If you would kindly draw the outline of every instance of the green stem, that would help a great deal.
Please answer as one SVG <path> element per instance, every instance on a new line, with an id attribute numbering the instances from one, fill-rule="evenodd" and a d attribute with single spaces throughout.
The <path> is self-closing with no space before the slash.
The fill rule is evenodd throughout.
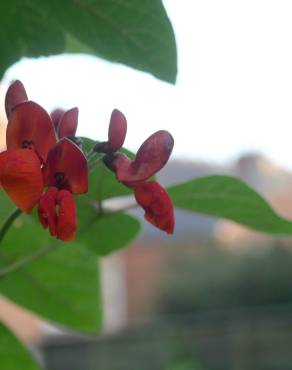
<path id="1" fill-rule="evenodd" d="M 1 244 L 7 232 L 13 223 L 15 219 L 17 219 L 22 212 L 20 209 L 16 209 L 12 211 L 12 212 L 6 219 L 0 230 L 0 244 Z"/>
<path id="2" fill-rule="evenodd" d="M 38 250 L 34 253 L 14 263 L 12 263 L 8 266 L 1 269 L 0 270 L 0 279 L 13 272 L 20 269 L 26 265 L 34 261 L 35 261 L 51 252 L 53 250 L 57 248 L 57 246 L 55 245 L 50 245 L 42 249 Z"/>

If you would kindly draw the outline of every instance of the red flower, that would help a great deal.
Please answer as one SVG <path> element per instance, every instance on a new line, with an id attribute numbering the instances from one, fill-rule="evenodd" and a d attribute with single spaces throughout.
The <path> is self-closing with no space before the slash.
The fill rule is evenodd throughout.
<path id="1" fill-rule="evenodd" d="M 108 133 L 108 142 L 101 142 L 97 143 L 94 149 L 96 152 L 110 154 L 115 152 L 119 150 L 123 145 L 126 136 L 127 128 L 127 122 L 125 116 L 119 110 L 115 109 L 111 115 Z"/>
<path id="2" fill-rule="evenodd" d="M 65 189 L 74 194 L 82 194 L 88 192 L 88 178 L 87 161 L 83 153 L 76 144 L 66 138 L 62 138 L 50 151 L 46 163 L 43 170 L 44 180 L 46 186 L 54 186 L 60 189 Z"/>
<path id="3" fill-rule="evenodd" d="M 38 211 L 40 221 L 44 228 L 49 227 L 50 234 L 64 241 L 69 241 L 73 239 L 77 228 L 76 207 L 74 199 L 72 194 L 79 194 L 86 193 L 88 189 L 88 178 L 87 161 L 83 153 L 73 142 L 66 138 L 59 141 L 50 151 L 45 165 L 43 171 L 45 185 L 48 186 L 47 192 L 41 196 Z"/>
<path id="4" fill-rule="evenodd" d="M 6 140 L 7 150 L 13 150 L 21 148 L 32 149 L 44 164 L 45 162 L 49 151 L 56 142 L 56 137 L 53 125 L 50 117 L 44 109 L 36 103 L 31 101 L 27 101 L 17 105 L 10 114 L 9 117 L 6 133 Z"/>
<path id="5" fill-rule="evenodd" d="M 74 108 L 67 111 L 59 110 L 54 111 L 50 117 L 46 111 L 36 103 L 29 101 L 24 87 L 20 81 L 15 81 L 8 89 L 5 100 L 5 105 L 8 121 L 6 134 L 7 150 L 0 154 L 0 183 L 11 199 L 21 210 L 29 213 L 38 202 L 38 211 L 39 219 L 43 227 L 49 229 L 51 235 L 63 241 L 70 241 L 74 238 L 77 228 L 76 205 L 73 195 L 82 194 L 88 192 L 88 176 L 87 159 L 79 148 L 78 138 L 75 138 L 78 119 L 78 109 Z M 174 219 L 173 206 L 170 198 L 166 191 L 156 182 L 147 180 L 162 168 L 168 160 L 173 147 L 173 137 L 166 131 L 159 131 L 150 136 L 141 146 L 134 160 L 130 160 L 127 156 L 119 152 L 124 142 L 127 130 L 127 122 L 125 116 L 117 110 L 113 110 L 111 117 L 108 133 L 108 141 L 95 144 L 94 151 L 105 154 L 102 161 L 115 173 L 118 180 L 128 187 L 132 188 L 137 202 L 145 211 L 145 219 L 160 229 L 170 233 L 174 231 Z"/>
<path id="6" fill-rule="evenodd" d="M 43 190 L 43 183 L 41 167 L 45 162 L 49 151 L 56 142 L 56 138 L 54 128 L 50 117 L 44 109 L 37 104 L 27 100 L 27 96 L 24 88 L 20 81 L 15 81 L 9 88 L 6 94 L 5 104 L 8 120 L 6 135 L 6 140 L 7 150 L 0 154 L 0 181 L 3 188 L 16 206 L 25 212 L 30 212 L 38 201 Z"/>
<path id="7" fill-rule="evenodd" d="M 74 238 L 77 227 L 76 216 L 76 207 L 74 199 L 72 195 L 69 191 L 65 190 L 59 190 L 55 187 L 50 187 L 47 192 L 43 194 L 39 202 L 39 206 L 38 211 L 39 219 L 45 230 L 48 226 L 51 236 L 57 236 L 58 239 L 65 241 L 70 241 Z"/>
<path id="8" fill-rule="evenodd" d="M 145 180 L 157 173 L 167 163 L 173 148 L 174 142 L 170 132 L 160 130 L 151 135 L 141 146 L 138 151 L 134 160 L 132 161 L 122 154 L 117 154 L 111 163 L 115 171 L 118 180 L 130 186 Z"/>
<path id="9" fill-rule="evenodd" d="M 37 155 L 32 151 L 25 149 L 17 149 L 13 151 L 5 151 L 0 154 L 0 177 L 1 185 L 15 205 L 23 211 L 29 213 L 37 203 L 40 197 L 44 187 L 42 174 L 40 167 L 40 161 Z"/>
<path id="10" fill-rule="evenodd" d="M 173 206 L 170 198 L 168 194 L 162 186 L 158 183 L 154 181 L 147 182 L 143 182 L 133 187 L 135 197 L 137 202 L 145 211 L 145 219 L 160 229 L 168 233 L 172 234 L 174 230 L 174 217 Z"/>
<path id="11" fill-rule="evenodd" d="M 98 152 L 108 153 L 104 157 L 104 162 L 111 170 L 115 172 L 117 179 L 125 185 L 133 189 L 137 203 L 145 210 L 145 219 L 160 229 L 169 233 L 173 233 L 174 229 L 174 215 L 173 206 L 170 197 L 161 185 L 153 181 L 147 182 L 147 180 L 161 169 L 169 159 L 174 143 L 172 136 L 166 131 L 159 131 L 150 136 L 141 146 L 138 151 L 134 160 L 131 161 L 127 156 L 121 153 L 115 153 L 116 150 L 120 149 L 123 144 L 126 133 L 126 119 L 122 120 L 120 115 L 118 118 L 112 116 L 109 129 L 109 140 L 105 143 L 98 143 L 94 149 Z"/>
<path id="12" fill-rule="evenodd" d="M 58 109 L 54 110 L 51 114 L 51 118 L 53 122 L 58 138 L 71 137 L 75 137 L 76 132 L 78 123 L 78 112 L 79 114 L 78 108 L 75 107 L 67 111 L 61 110 L 63 109 Z"/>
<path id="13" fill-rule="evenodd" d="M 15 107 L 20 103 L 27 101 L 28 99 L 26 91 L 23 85 L 20 81 L 16 80 L 9 87 L 6 93 L 5 100 L 5 109 L 7 117 L 8 120 L 10 115 L 10 114 Z"/>
<path id="14" fill-rule="evenodd" d="M 66 111 L 60 108 L 56 108 L 58 109 L 53 110 L 50 114 L 52 121 L 56 131 L 57 133 L 57 128 L 60 121 L 62 117 L 65 112 Z"/>

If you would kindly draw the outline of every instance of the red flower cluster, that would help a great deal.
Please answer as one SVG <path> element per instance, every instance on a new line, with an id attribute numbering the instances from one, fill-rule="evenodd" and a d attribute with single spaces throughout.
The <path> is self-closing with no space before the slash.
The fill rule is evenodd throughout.
<path id="1" fill-rule="evenodd" d="M 111 117 L 108 134 L 108 142 L 98 143 L 95 147 L 95 151 L 106 154 L 103 158 L 104 163 L 116 174 L 116 178 L 126 186 L 132 188 L 137 202 L 145 211 L 145 219 L 160 229 L 169 233 L 173 233 L 174 229 L 174 214 L 172 202 L 168 194 L 160 184 L 154 181 L 149 181 L 149 178 L 155 174 L 165 165 L 169 158 L 173 148 L 174 142 L 173 137 L 166 131 L 158 131 L 151 135 L 141 146 L 138 151 L 134 160 L 130 160 L 125 154 L 118 152 L 121 148 L 125 140 L 127 128 L 127 123 L 123 114 L 117 110 L 114 110 Z"/>
<path id="2" fill-rule="evenodd" d="M 73 195 L 86 193 L 88 189 L 88 176 L 87 159 L 78 145 L 78 140 L 75 136 L 78 120 L 78 109 L 74 108 L 68 111 L 56 110 L 50 115 L 40 106 L 36 102 L 29 101 L 24 87 L 20 81 L 15 81 L 8 89 L 5 100 L 5 107 L 8 120 L 6 135 L 7 150 L 0 153 L 0 183 L 10 198 L 20 210 L 30 213 L 37 204 L 39 219 L 44 228 L 48 228 L 52 236 L 64 241 L 69 241 L 73 239 L 77 229 L 76 206 Z M 167 192 L 156 181 L 149 181 L 150 177 L 160 170 L 168 160 L 173 147 L 173 137 L 166 131 L 158 131 L 148 138 L 139 149 L 136 156 L 132 161 L 120 151 L 126 137 L 127 123 L 123 114 L 115 109 L 111 117 L 108 135 L 108 141 L 96 144 L 94 151 L 104 154 L 103 161 L 116 175 L 117 180 L 133 189 L 137 202 L 145 211 L 145 219 L 160 229 L 173 234 L 174 225 L 173 205 Z"/>
<path id="3" fill-rule="evenodd" d="M 65 136 L 75 135 L 77 124 L 78 112 L 76 108 L 64 113 L 60 119 L 55 129 L 51 118 L 45 110 L 34 102 L 28 100 L 24 87 L 20 81 L 15 81 L 9 88 L 6 94 L 5 105 L 8 122 L 6 134 L 7 151 L 0 153 L 0 183 L 16 206 L 28 214 L 38 203 L 38 212 L 40 221 L 45 228 L 49 227 L 51 235 L 63 241 L 69 241 L 73 239 L 77 228 L 76 215 L 76 205 L 72 194 L 81 194 L 87 192 L 88 184 L 88 178 L 87 161 L 83 153 L 76 144 Z"/>

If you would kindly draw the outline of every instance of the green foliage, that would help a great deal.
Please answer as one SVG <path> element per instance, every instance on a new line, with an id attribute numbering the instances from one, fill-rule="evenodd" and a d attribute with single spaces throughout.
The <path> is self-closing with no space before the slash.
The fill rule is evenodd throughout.
<path id="1" fill-rule="evenodd" d="M 225 218 L 259 231 L 274 234 L 292 234 L 292 223 L 278 215 L 260 195 L 238 178 L 226 176 L 215 175 L 196 179 L 169 188 L 168 190 L 176 207 L 194 212 L 197 212 L 213 216 Z"/>
<path id="2" fill-rule="evenodd" d="M 13 224 L 1 245 L 1 260 L 2 268 L 17 262 L 38 251 L 45 250 L 49 245 L 51 252 L 0 279 L 0 292 L 17 303 L 45 318 L 73 329 L 92 332 L 99 328 L 101 320 L 101 308 L 98 264 L 95 256 L 76 242 L 67 244 L 56 241 L 50 237 L 47 231 L 42 230 L 31 216 L 23 215 Z"/>
<path id="3" fill-rule="evenodd" d="M 111 61 L 125 64 L 129 66 L 152 74 L 160 79 L 170 82 L 175 82 L 177 69 L 176 62 L 176 47 L 172 27 L 160 0 L 143 1 L 135 0 L 77 0 L 73 1 L 63 0 L 5 0 L 0 2 L 0 40 L 1 48 L 0 77 L 7 68 L 23 56 L 33 57 L 56 54 L 64 52 L 88 52 Z"/>
<path id="4" fill-rule="evenodd" d="M 30 370 L 40 370 L 40 367 L 37 365 L 32 356 L 24 347 L 14 335 L 4 326 L 0 324 L 0 349 L 1 369 L 6 370 L 17 370 L 21 369 Z"/>
<path id="5" fill-rule="evenodd" d="M 112 252 L 125 246 L 136 237 L 140 230 L 140 224 L 138 220 L 122 212 L 97 214 L 98 213 L 94 206 L 89 206 L 85 207 L 80 206 L 79 219 L 80 227 L 77 236 L 77 240 L 83 243 L 86 247 L 100 256 L 103 256 L 112 253 Z M 82 200 L 78 202 L 81 204 Z"/>

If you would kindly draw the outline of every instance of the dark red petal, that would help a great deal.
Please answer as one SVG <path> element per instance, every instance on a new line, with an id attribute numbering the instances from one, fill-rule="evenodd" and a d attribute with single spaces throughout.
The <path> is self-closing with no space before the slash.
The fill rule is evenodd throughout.
<path id="1" fill-rule="evenodd" d="M 53 110 L 50 114 L 51 119 L 53 123 L 54 127 L 57 133 L 57 129 L 60 121 L 62 117 L 65 112 L 63 109 L 62 109 L 56 108 L 58 109 Z"/>
<path id="2" fill-rule="evenodd" d="M 123 172 L 126 177 L 129 171 L 130 171 L 130 167 L 132 162 L 127 156 L 121 153 L 115 153 L 111 155 L 111 154 L 104 156 L 103 160 L 106 166 L 112 171 L 116 173 L 119 172 L 121 177 Z"/>
<path id="3" fill-rule="evenodd" d="M 119 164 L 115 162 L 116 172 L 117 179 L 122 182 L 129 183 L 141 182 L 147 179 L 156 173 L 165 165 L 169 158 L 173 148 L 174 142 L 173 138 L 169 132 L 165 131 L 158 131 L 152 135 L 142 144 L 137 153 L 135 160 L 131 162 L 130 166 L 125 161 Z"/>
<path id="4" fill-rule="evenodd" d="M 54 186 L 68 190 L 75 194 L 80 194 L 88 192 L 88 177 L 87 160 L 83 153 L 76 144 L 67 138 L 63 138 L 50 150 L 44 170 L 44 174 L 45 184 L 49 186 Z M 56 177 L 57 177 L 63 174 L 64 178 L 64 182 L 63 185 L 56 182 Z"/>
<path id="5" fill-rule="evenodd" d="M 6 136 L 7 150 L 13 150 L 23 148 L 25 143 L 29 143 L 42 159 L 45 162 L 48 152 L 56 142 L 56 137 L 54 128 L 50 117 L 46 111 L 40 106 L 33 102 L 29 101 L 17 105 L 10 115 L 7 127 Z"/>
<path id="6" fill-rule="evenodd" d="M 150 182 L 146 182 L 138 185 L 133 188 L 135 196 L 137 202 L 145 211 L 144 218 L 158 228 L 168 233 L 172 234 L 174 230 L 174 214 L 173 205 L 171 200 L 168 194 L 164 188 L 156 182 L 152 181 Z"/>
<path id="7" fill-rule="evenodd" d="M 57 193 L 56 199 L 56 203 L 59 207 L 57 226 L 56 230 L 57 234 L 57 238 L 64 241 L 69 241 L 73 240 L 77 229 L 76 205 L 74 199 L 72 195 L 68 190 L 62 190 Z"/>
<path id="8" fill-rule="evenodd" d="M 38 156 L 33 151 L 26 149 L 18 149 L 13 151 L 7 151 L 0 153 L 0 181 L 2 186 L 10 198 L 16 206 L 25 212 L 30 212 L 39 200 L 43 190 L 43 179 Z"/>
<path id="9" fill-rule="evenodd" d="M 50 187 L 47 192 L 42 195 L 39 202 L 38 213 L 39 219 L 42 225 L 45 229 L 49 226 L 49 228 L 51 236 L 56 236 L 56 231 L 57 217 L 55 200 L 58 190 L 58 189 L 54 187 Z"/>
<path id="10" fill-rule="evenodd" d="M 5 107 L 7 118 L 9 118 L 10 114 L 14 107 L 15 107 L 20 103 L 28 100 L 27 94 L 23 84 L 18 80 L 15 80 L 9 87 L 6 93 L 5 100 Z"/>
<path id="11" fill-rule="evenodd" d="M 122 147 L 125 140 L 127 129 L 127 122 L 125 116 L 119 110 L 115 109 L 112 113 L 109 126 L 108 137 L 108 150 L 111 151 L 116 151 L 120 149 Z"/>
<path id="12" fill-rule="evenodd" d="M 75 136 L 76 130 L 77 130 L 78 120 L 78 108 L 72 108 L 64 113 L 60 121 L 58 126 L 57 131 L 58 136 L 60 139 L 64 137 Z"/>

